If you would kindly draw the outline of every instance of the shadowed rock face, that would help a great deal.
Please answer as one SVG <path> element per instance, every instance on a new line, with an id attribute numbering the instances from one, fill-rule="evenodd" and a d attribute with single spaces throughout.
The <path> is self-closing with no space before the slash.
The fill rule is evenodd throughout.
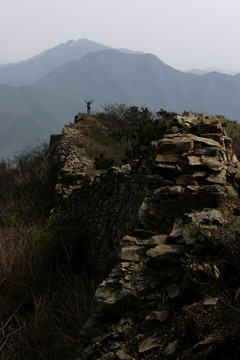
<path id="1" fill-rule="evenodd" d="M 168 336 L 163 336 L 163 331 L 167 331 L 169 322 L 173 325 L 176 308 L 181 319 L 184 307 L 211 295 L 209 284 L 209 277 L 217 282 L 221 273 L 217 266 L 208 260 L 208 242 L 213 227 L 220 227 L 228 221 L 223 210 L 230 199 L 238 199 L 240 176 L 240 165 L 236 157 L 232 152 L 231 141 L 225 131 L 225 120 L 221 117 L 198 117 L 190 114 L 186 117 L 177 116 L 170 125 L 165 138 L 151 144 L 134 168 L 112 169 L 98 177 L 87 182 L 75 184 L 74 188 L 65 190 L 62 200 L 64 206 L 86 221 L 86 227 L 93 240 L 88 245 L 89 260 L 91 265 L 100 269 L 108 260 L 111 254 L 115 253 L 115 266 L 96 290 L 91 307 L 91 316 L 80 332 L 80 346 L 76 356 L 78 360 L 97 359 L 141 359 L 142 353 L 156 351 L 159 356 L 171 356 L 176 352 L 186 333 L 183 322 L 177 323 L 184 328 L 174 328 Z M 62 170 L 68 166 L 69 153 L 64 154 L 63 145 L 60 170 L 62 183 L 58 186 L 68 187 Z M 60 144 L 64 143 L 64 132 Z M 70 128 L 76 130 L 75 125 Z M 200 256 L 201 262 L 197 261 Z"/>

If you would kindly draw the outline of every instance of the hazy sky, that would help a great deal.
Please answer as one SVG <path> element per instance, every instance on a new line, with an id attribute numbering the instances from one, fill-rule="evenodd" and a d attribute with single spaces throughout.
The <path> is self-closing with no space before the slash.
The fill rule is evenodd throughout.
<path id="1" fill-rule="evenodd" d="M 153 53 L 170 66 L 182 70 L 197 68 L 205 69 L 214 66 L 228 70 L 235 70 L 240 71 L 240 0 L 84 0 L 0 0 L 0 63 L 14 62 L 27 59 L 45 50 L 72 39 L 76 40 L 84 38 L 116 48 L 125 48 Z"/>

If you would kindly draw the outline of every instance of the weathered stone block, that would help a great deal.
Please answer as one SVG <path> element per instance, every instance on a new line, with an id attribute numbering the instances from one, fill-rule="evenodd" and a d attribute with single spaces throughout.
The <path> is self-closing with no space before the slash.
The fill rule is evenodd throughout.
<path id="1" fill-rule="evenodd" d="M 184 247 L 180 245 L 173 245 L 162 244 L 158 245 L 154 248 L 148 250 L 146 254 L 149 257 L 153 259 L 163 260 L 168 261 L 178 261 L 180 256 L 182 256 L 184 252 Z"/>
<path id="2" fill-rule="evenodd" d="M 162 174 L 164 176 L 176 176 L 183 171 L 180 165 L 179 164 L 173 165 L 163 163 L 159 163 L 153 168 L 154 173 L 158 174 Z"/>
<path id="3" fill-rule="evenodd" d="M 225 221 L 223 215 L 219 210 L 215 209 L 207 209 L 199 212 L 189 213 L 184 215 L 183 220 L 185 223 L 194 222 L 192 223 L 207 224 L 217 224 L 219 225 L 224 223 Z"/>
<path id="4" fill-rule="evenodd" d="M 188 156 L 188 161 L 190 166 L 202 166 L 203 164 L 201 160 L 201 157 L 192 155 L 193 156 Z"/>
<path id="5" fill-rule="evenodd" d="M 185 225 L 182 219 L 183 218 L 177 218 L 174 223 L 173 229 L 172 230 L 170 234 L 169 233 L 169 238 L 172 239 L 179 237 L 181 237 L 183 233 L 183 229 Z"/>
<path id="6" fill-rule="evenodd" d="M 146 251 L 146 248 L 142 246 L 126 246 L 121 248 L 119 257 L 120 257 L 121 260 L 126 261 L 140 262 L 140 261 L 144 260 L 145 255 Z"/>
<path id="7" fill-rule="evenodd" d="M 139 300 L 134 293 L 133 289 L 131 287 L 129 288 L 120 287 L 120 285 L 110 286 L 103 282 L 104 283 L 100 284 L 95 293 L 91 307 L 91 314 L 95 317 L 101 317 L 106 312 L 116 318 L 120 318 L 122 313 L 126 307 L 129 309 L 133 308 L 139 305 Z"/>
<path id="8" fill-rule="evenodd" d="M 220 184 L 221 185 L 225 185 L 226 183 L 226 170 L 224 169 L 221 170 L 223 171 L 219 171 L 221 172 L 211 174 L 207 179 L 210 183 Z"/>
<path id="9" fill-rule="evenodd" d="M 179 135 L 172 138 L 167 138 L 167 137 L 159 141 L 158 153 L 167 154 L 180 154 L 185 153 L 193 149 L 193 142 L 192 138 L 184 135 L 180 136 Z"/>
<path id="10" fill-rule="evenodd" d="M 201 161 L 203 165 L 207 166 L 209 168 L 214 171 L 220 171 L 224 168 L 225 164 L 217 158 L 215 157 L 211 157 L 202 155 L 201 157 Z"/>
<path id="11" fill-rule="evenodd" d="M 158 154 L 156 157 L 156 162 L 169 163 L 177 163 L 181 161 L 182 161 L 181 156 L 180 154 Z"/>
<path id="12" fill-rule="evenodd" d="M 166 244 L 167 243 L 168 235 L 160 234 L 158 235 L 152 236 L 149 240 L 148 242 L 148 246 L 154 246 L 162 244 Z"/>
<path id="13" fill-rule="evenodd" d="M 192 135 L 192 139 L 194 140 L 194 148 L 200 148 L 196 146 L 199 144 L 201 144 L 203 146 L 207 146 L 220 147 L 221 145 L 216 141 L 209 138 L 202 137 L 194 135 Z"/>

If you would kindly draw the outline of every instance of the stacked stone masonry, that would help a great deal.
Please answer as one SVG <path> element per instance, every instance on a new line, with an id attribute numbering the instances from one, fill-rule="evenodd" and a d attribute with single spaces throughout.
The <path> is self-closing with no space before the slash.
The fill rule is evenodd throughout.
<path id="1" fill-rule="evenodd" d="M 98 267 L 112 253 L 116 254 L 115 265 L 109 274 L 97 288 L 91 306 L 91 316 L 80 332 L 80 346 L 76 356 L 77 360 L 110 359 L 142 359 L 144 354 L 156 349 L 163 358 L 173 355 L 181 341 L 181 329 L 176 329 L 177 337 L 174 332 L 167 339 L 164 333 L 166 324 L 174 318 L 170 304 L 180 302 L 187 296 L 189 305 L 196 294 L 202 298 L 205 307 L 219 299 L 205 299 L 207 286 L 196 285 L 194 278 L 201 279 L 202 283 L 210 276 L 217 280 L 219 276 L 219 269 L 206 261 L 195 263 L 195 255 L 204 258 L 207 251 L 206 242 L 211 233 L 211 228 L 225 223 L 224 208 L 227 201 L 238 197 L 240 178 L 240 165 L 236 157 L 232 152 L 231 140 L 227 135 L 225 129 L 225 118 L 219 117 L 196 116 L 191 113 L 187 116 L 177 116 L 172 122 L 165 137 L 149 146 L 141 158 L 131 169 L 112 169 L 98 177 L 84 182 L 69 192 L 62 200 L 65 207 L 74 212 L 76 216 L 84 220 L 93 240 L 89 247 L 94 264 L 98 258 Z M 129 336 L 134 346 L 129 347 Z M 188 263 L 190 253 L 192 263 Z"/>
<path id="2" fill-rule="evenodd" d="M 86 128 L 95 126 L 102 126 L 93 117 L 89 116 L 88 117 L 79 115 L 80 119 L 73 124 L 65 126 L 61 135 L 52 136 L 51 141 L 51 146 L 58 159 L 58 176 L 56 190 L 58 207 L 71 212 L 78 219 L 83 232 L 87 235 L 88 241 L 80 246 L 83 253 L 86 249 L 85 264 L 91 264 L 91 266 L 96 272 L 103 273 L 107 264 L 116 260 L 116 253 L 118 249 L 120 239 L 126 234 L 134 229 L 138 221 L 138 212 L 146 193 L 146 178 L 154 159 L 156 150 L 148 147 L 143 153 L 142 158 L 135 161 L 132 166 L 126 165 L 121 168 L 111 168 L 107 171 L 97 176 L 89 176 L 89 170 L 91 171 L 93 167 L 93 163 L 87 156 L 84 149 L 75 144 L 75 138 L 83 136 L 82 133 Z"/>

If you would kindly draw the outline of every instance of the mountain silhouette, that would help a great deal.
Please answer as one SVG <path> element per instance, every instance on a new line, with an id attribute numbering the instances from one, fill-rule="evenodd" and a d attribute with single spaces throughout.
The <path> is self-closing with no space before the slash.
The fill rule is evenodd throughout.
<path id="1" fill-rule="evenodd" d="M 15 143 L 11 134 L 12 124 L 8 126 L 9 121 L 4 121 L 4 142 L 0 133 L 0 154 L 11 154 L 29 144 L 21 134 L 27 133 L 31 127 L 31 145 L 38 141 L 47 140 L 52 132 L 59 132 L 64 124 L 73 120 L 75 114 L 86 111 L 84 99 L 93 99 L 92 111 L 101 111 L 101 106 L 113 103 L 123 103 L 127 105 L 146 106 L 155 111 L 162 109 L 176 112 L 189 111 L 204 113 L 211 115 L 221 114 L 232 120 L 240 120 L 240 104 L 239 100 L 240 88 L 240 73 L 233 76 L 216 72 L 207 73 L 200 76 L 195 74 L 183 72 L 170 67 L 154 55 L 124 50 L 117 50 L 85 39 L 76 41 L 71 40 L 52 49 L 46 51 L 28 60 L 15 64 L 0 66 L 0 118 L 14 119 L 15 128 L 19 130 Z M 26 117 L 28 125 L 22 120 Z M 38 124 L 34 132 L 34 124 Z M 29 126 L 31 121 L 33 126 Z"/>

